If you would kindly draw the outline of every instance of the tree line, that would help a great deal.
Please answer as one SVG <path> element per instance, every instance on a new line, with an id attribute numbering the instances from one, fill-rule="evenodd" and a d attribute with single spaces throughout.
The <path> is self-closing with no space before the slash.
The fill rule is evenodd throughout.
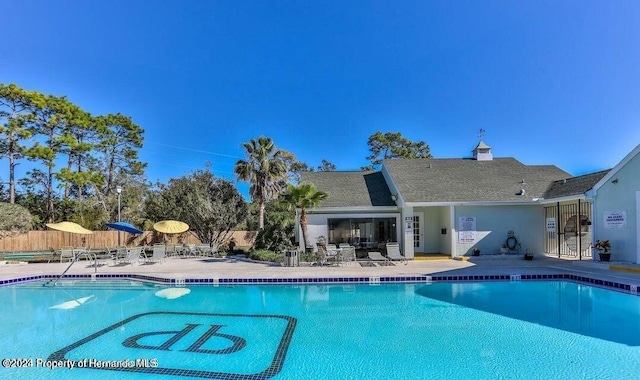
<path id="1" fill-rule="evenodd" d="M 208 167 L 164 183 L 149 184 L 144 173 L 146 165 L 138 159 L 138 152 L 143 146 L 144 130 L 124 114 L 92 115 L 63 96 L 49 95 L 23 89 L 14 84 L 0 84 L 0 158 L 7 158 L 9 177 L 0 189 L 4 201 L 24 207 L 32 215 L 31 228 L 43 229 L 44 223 L 66 220 L 75 221 L 90 229 L 103 229 L 106 222 L 114 220 L 121 200 L 122 219 L 149 230 L 154 221 L 169 219 L 182 220 L 191 226 L 190 231 L 204 242 L 222 242 L 232 229 L 260 230 L 257 241 L 258 247 L 276 250 L 291 244 L 294 231 L 295 208 L 302 210 L 301 223 L 306 224 L 305 209 L 317 206 L 327 196 L 304 184 L 294 186 L 301 171 L 335 171 L 337 166 L 324 159 L 317 168 L 298 161 L 293 153 L 279 149 L 270 137 L 261 136 L 242 144 L 246 156 L 235 163 L 234 172 L 238 180 L 249 183 L 251 202 L 247 203 L 231 181 L 216 177 Z M 396 133 L 375 132 L 368 140 L 370 165 L 361 168 L 368 171 L 377 168 L 384 159 L 430 157 L 428 145 L 424 141 L 413 142 Z M 23 178 L 15 178 L 15 166 L 25 161 L 36 162 L 35 169 L 29 170 Z M 306 242 L 306 227 L 302 236 Z M 14 221 L 6 225 L 21 224 Z"/>
<path id="2" fill-rule="evenodd" d="M 14 84 L 0 84 L 0 156 L 8 159 L 9 170 L 8 187 L 8 202 L 20 204 L 28 208 L 37 219 L 37 223 L 52 222 L 62 219 L 77 219 L 85 222 L 100 214 L 108 214 L 113 205 L 110 198 L 117 184 L 124 182 L 128 177 L 139 179 L 143 178 L 145 166 L 138 158 L 138 150 L 142 147 L 144 130 L 127 116 L 119 113 L 103 115 L 92 115 L 63 96 L 50 95 L 23 89 Z M 15 179 L 15 167 L 23 161 L 35 162 L 35 168 L 27 172 L 24 178 Z M 20 193 L 15 190 L 17 182 L 26 190 Z"/>

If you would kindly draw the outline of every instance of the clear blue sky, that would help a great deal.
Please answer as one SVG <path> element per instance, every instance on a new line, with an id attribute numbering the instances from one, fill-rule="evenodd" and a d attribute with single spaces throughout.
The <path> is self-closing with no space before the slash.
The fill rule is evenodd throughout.
<path id="1" fill-rule="evenodd" d="M 217 1 L 17 1 L 0 0 L 3 23 L 0 44 L 0 82 L 67 97 L 92 114 L 124 113 L 146 130 L 141 159 L 148 162 L 147 179 L 164 181 L 203 167 L 208 160 L 217 176 L 233 178 L 233 163 L 244 154 L 240 144 L 262 134 L 273 138 L 277 145 L 314 167 L 324 158 L 336 164 L 339 170 L 355 170 L 367 164 L 367 138 L 378 130 L 400 132 L 409 139 L 427 141 L 434 157 L 468 157 L 478 140 L 477 131 L 482 128 L 495 156 L 512 156 L 527 164 L 554 164 L 575 175 L 612 167 L 640 142 L 640 1 L 395 1 L 241 1 L 237 0 Z M 9 166 L 4 159 L 0 160 L 0 176 L 6 180 Z"/>

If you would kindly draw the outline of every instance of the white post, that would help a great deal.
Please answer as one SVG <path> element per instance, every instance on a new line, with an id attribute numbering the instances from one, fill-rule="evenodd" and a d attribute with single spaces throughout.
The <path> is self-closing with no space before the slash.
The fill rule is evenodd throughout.
<path id="1" fill-rule="evenodd" d="M 402 208 L 401 218 L 403 239 L 402 240 L 402 253 L 406 259 L 414 259 L 414 242 L 413 221 L 414 211 L 413 207 L 406 207 L 406 206 Z"/>
<path id="2" fill-rule="evenodd" d="M 636 221 L 635 219 L 636 227 L 636 259 L 635 264 L 639 264 L 640 262 L 640 191 L 636 191 Z"/>
<path id="3" fill-rule="evenodd" d="M 455 217 L 455 206 L 449 206 L 450 222 L 451 227 L 450 228 L 451 255 L 452 258 L 455 258 L 457 255 L 457 229 Z"/>
<path id="4" fill-rule="evenodd" d="M 116 187 L 117 196 L 117 200 L 118 222 L 122 221 L 121 220 L 121 195 L 122 189 L 121 185 Z M 119 229 L 118 232 L 118 246 L 121 246 L 121 234 L 120 236 L 121 231 Z"/>

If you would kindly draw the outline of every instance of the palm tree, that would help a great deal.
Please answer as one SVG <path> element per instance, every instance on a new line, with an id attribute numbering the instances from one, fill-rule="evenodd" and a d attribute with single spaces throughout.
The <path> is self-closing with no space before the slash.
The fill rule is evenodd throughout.
<path id="1" fill-rule="evenodd" d="M 276 148 L 274 143 L 271 138 L 261 136 L 256 139 L 251 139 L 249 142 L 242 144 L 247 154 L 247 160 L 237 160 L 234 168 L 234 172 L 238 179 L 250 183 L 250 188 L 249 192 L 253 201 L 257 201 L 259 206 L 259 230 L 264 229 L 264 215 L 265 203 L 270 200 L 277 198 L 281 191 L 287 177 L 287 161 L 293 157 L 291 153 Z"/>
<path id="2" fill-rule="evenodd" d="M 283 195 L 283 201 L 291 207 L 300 208 L 300 224 L 302 231 L 303 242 L 306 248 L 307 244 L 307 217 L 306 210 L 309 208 L 313 208 L 319 205 L 319 203 L 328 197 L 328 193 L 321 191 L 317 191 L 313 185 L 309 184 L 301 184 L 297 186 L 289 184 L 287 190 Z"/>

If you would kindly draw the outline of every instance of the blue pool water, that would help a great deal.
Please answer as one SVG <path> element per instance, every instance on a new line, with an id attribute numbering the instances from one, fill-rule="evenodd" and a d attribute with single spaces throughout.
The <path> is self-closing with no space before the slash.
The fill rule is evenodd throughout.
<path id="1" fill-rule="evenodd" d="M 362 285 L 322 285 L 190 286 L 190 293 L 174 299 L 160 298 L 155 293 L 168 287 L 134 282 L 95 283 L 81 282 L 50 288 L 35 283 L 0 288 L 0 349 L 2 358 L 27 359 L 5 364 L 29 368 L 0 368 L 0 378 L 33 379 L 163 379 L 168 378 L 269 379 L 637 379 L 640 372 L 640 297 L 569 282 L 500 282 Z M 74 368 L 45 368 L 56 360 L 63 364 L 74 363 Z M 94 368 L 116 363 L 118 368 Z"/>

